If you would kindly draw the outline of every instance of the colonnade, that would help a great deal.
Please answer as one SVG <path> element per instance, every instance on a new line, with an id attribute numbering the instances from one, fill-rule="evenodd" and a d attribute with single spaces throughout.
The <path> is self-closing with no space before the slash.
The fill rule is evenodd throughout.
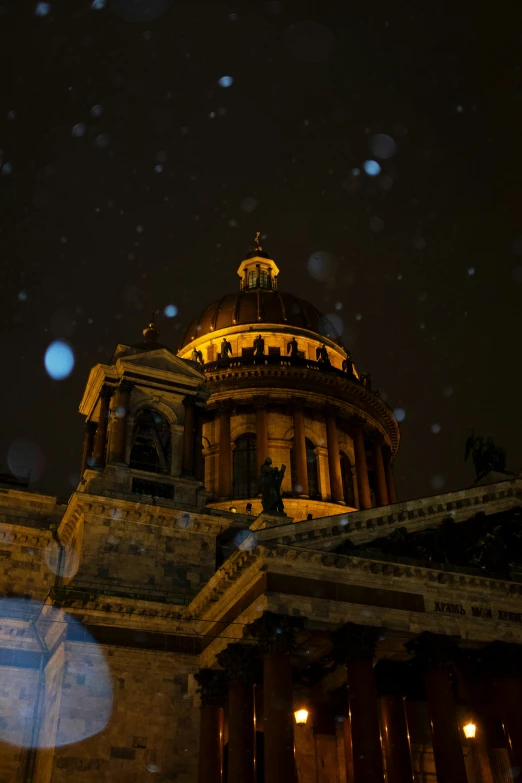
<path id="1" fill-rule="evenodd" d="M 355 474 L 358 488 L 359 508 L 368 509 L 372 507 L 367 458 L 367 445 L 371 446 L 375 476 L 375 493 L 377 506 L 383 506 L 397 502 L 396 498 L 391 451 L 379 433 L 374 433 L 368 445 L 363 420 L 355 418 L 347 424 L 354 446 Z M 334 406 L 327 406 L 324 410 L 331 498 L 331 502 L 342 504 L 346 502 L 344 495 L 338 433 L 341 420 L 340 411 Z M 218 405 L 219 434 L 218 498 L 222 500 L 232 498 L 232 463 L 231 418 L 233 404 L 227 401 Z M 292 405 L 296 475 L 292 478 L 294 485 L 299 487 L 299 497 L 309 497 L 309 488 L 307 464 L 305 429 L 305 406 L 297 402 Z M 259 470 L 268 455 L 268 428 L 269 422 L 268 399 L 254 399 L 256 414 L 257 465 Z"/>
<path id="2" fill-rule="evenodd" d="M 264 768 L 266 783 L 297 783 L 294 749 L 294 709 L 291 654 L 303 622 L 301 618 L 287 617 L 265 612 L 262 618 L 247 627 L 246 634 L 255 640 L 255 644 L 233 643 L 216 656 L 221 670 L 203 670 L 197 675 L 201 704 L 199 783 L 253 783 L 256 779 L 255 739 L 256 718 L 264 733 Z M 383 629 L 349 623 L 331 635 L 333 654 L 339 664 L 347 668 L 347 700 L 344 725 L 346 775 L 348 783 L 413 783 L 414 777 L 405 705 L 409 673 L 408 662 L 383 660 L 374 668 L 375 649 Z M 416 655 L 417 669 L 422 673 L 431 728 L 437 783 L 468 783 L 462 737 L 451 679 L 449 665 L 456 655 L 457 645 L 454 638 L 426 632 L 411 643 L 410 651 Z M 506 698 L 501 710 L 508 738 L 511 763 L 519 769 L 522 750 L 522 647 L 516 647 L 516 655 L 508 650 L 512 645 L 501 645 L 500 656 L 516 657 L 516 668 L 499 669 L 498 686 Z M 475 738 L 482 783 L 494 783 L 485 734 L 481 730 Z M 224 706 L 228 699 L 228 753 L 227 776 L 223 779 Z M 261 717 L 255 714 L 254 685 L 262 683 L 263 709 Z M 492 647 L 485 649 L 486 660 Z"/>

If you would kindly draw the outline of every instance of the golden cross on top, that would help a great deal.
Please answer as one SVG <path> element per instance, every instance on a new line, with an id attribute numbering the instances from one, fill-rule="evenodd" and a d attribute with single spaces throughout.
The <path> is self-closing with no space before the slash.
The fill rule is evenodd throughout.
<path id="1" fill-rule="evenodd" d="M 261 244 L 260 241 L 261 232 L 257 231 L 259 232 L 256 232 L 255 242 L 256 248 L 254 248 L 258 251 L 262 251 L 262 249 L 263 249 Z"/>

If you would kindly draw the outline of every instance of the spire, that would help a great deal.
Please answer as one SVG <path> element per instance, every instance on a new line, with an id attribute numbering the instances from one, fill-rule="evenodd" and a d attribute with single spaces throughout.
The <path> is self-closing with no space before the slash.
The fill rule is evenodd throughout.
<path id="1" fill-rule="evenodd" d="M 255 250 L 260 253 L 263 249 L 263 248 L 260 241 L 261 232 L 257 231 L 259 232 L 256 232 L 255 241 Z"/>

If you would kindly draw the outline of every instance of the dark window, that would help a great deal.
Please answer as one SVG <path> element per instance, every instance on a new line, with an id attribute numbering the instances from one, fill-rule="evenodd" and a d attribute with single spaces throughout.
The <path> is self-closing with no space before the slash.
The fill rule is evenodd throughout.
<path id="1" fill-rule="evenodd" d="M 257 459 L 256 436 L 250 433 L 240 436 L 235 442 L 235 448 L 233 454 L 233 497 L 236 499 L 255 497 L 257 493 Z"/>
<path id="2" fill-rule="evenodd" d="M 354 508 L 355 506 L 355 498 L 354 485 L 351 462 L 345 453 L 341 453 L 340 457 L 344 500 L 347 506 Z"/>
<path id="3" fill-rule="evenodd" d="M 157 473 L 169 473 L 171 461 L 171 445 L 170 426 L 164 417 L 153 409 L 142 409 L 136 419 L 133 436 L 130 460 L 130 467 L 136 469 Z"/>
<path id="4" fill-rule="evenodd" d="M 305 440 L 307 468 L 308 484 L 308 493 L 311 498 L 320 498 L 319 488 L 317 457 L 314 451 L 315 447 L 311 441 L 307 439 Z M 292 486 L 294 494 L 301 494 L 302 490 L 298 491 L 296 488 L 297 474 L 295 452 L 294 442 L 293 440 L 291 452 L 291 464 Z"/>
<path id="5" fill-rule="evenodd" d="M 260 287 L 264 288 L 268 288 L 269 286 L 269 279 L 268 272 L 261 269 L 259 278 L 260 282 Z"/>
<path id="6" fill-rule="evenodd" d="M 257 284 L 257 275 L 256 271 L 250 271 L 248 274 L 248 287 L 253 288 L 255 288 Z"/>
<path id="7" fill-rule="evenodd" d="M 174 487 L 170 485 L 157 482 L 149 481 L 144 479 L 134 478 L 132 485 L 132 491 L 136 494 L 167 499 L 174 499 Z"/>

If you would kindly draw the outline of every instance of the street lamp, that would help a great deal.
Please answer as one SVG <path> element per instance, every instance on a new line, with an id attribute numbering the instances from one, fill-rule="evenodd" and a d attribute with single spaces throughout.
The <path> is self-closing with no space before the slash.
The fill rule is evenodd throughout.
<path id="1" fill-rule="evenodd" d="M 476 735 L 476 725 L 472 722 L 470 722 L 463 727 L 464 734 L 467 739 L 474 739 Z"/>
<path id="2" fill-rule="evenodd" d="M 297 725 L 303 725 L 307 723 L 308 715 L 309 714 L 307 710 L 303 708 L 304 709 L 297 710 L 294 714 L 295 720 Z"/>

